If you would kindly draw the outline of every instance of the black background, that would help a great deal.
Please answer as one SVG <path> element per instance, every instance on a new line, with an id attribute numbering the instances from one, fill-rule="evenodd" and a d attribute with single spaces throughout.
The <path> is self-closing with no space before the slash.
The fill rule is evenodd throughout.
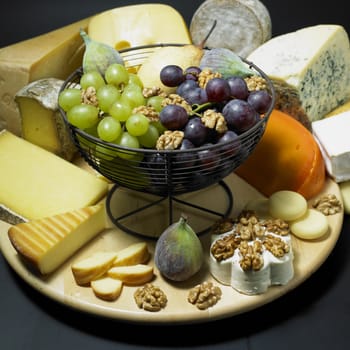
<path id="1" fill-rule="evenodd" d="M 4 258 L 0 255 L 0 350 L 58 350 L 79 349 L 86 350 L 133 349 L 169 349 L 176 348 L 248 350 L 287 350 L 291 349 L 344 350 L 349 348 L 350 336 L 350 237 L 350 216 L 346 216 L 343 229 L 338 243 L 328 259 L 312 276 L 299 287 L 272 303 L 247 313 L 223 320 L 204 324 L 180 326 L 148 326 L 132 325 L 121 322 L 101 319 L 69 309 L 45 297 L 23 282 L 9 267 Z M 141 1 L 84 0 L 61 0 L 54 3 L 46 0 L 26 1 L 21 0 L 4 3 L 0 13 L 0 47 L 8 45 L 46 32 L 105 10 L 120 6 L 145 2 Z M 274 0 L 263 1 L 269 11 L 272 19 L 273 36 L 306 26 L 323 23 L 332 23 L 341 24 L 350 32 L 349 13 L 345 10 L 346 0 L 325 1 L 297 0 L 290 1 Z M 180 11 L 188 25 L 194 12 L 203 1 L 185 0 L 187 1 L 162 1 Z"/>

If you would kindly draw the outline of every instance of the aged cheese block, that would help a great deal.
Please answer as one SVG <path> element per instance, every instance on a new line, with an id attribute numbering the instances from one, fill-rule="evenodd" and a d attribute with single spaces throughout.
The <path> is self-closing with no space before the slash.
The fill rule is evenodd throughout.
<path id="1" fill-rule="evenodd" d="M 312 127 L 313 133 L 320 146 L 321 151 L 325 162 L 328 173 L 336 182 L 341 182 L 350 180 L 350 140 L 349 136 L 350 124 L 350 111 L 344 112 L 325 119 L 316 121 L 312 123 Z"/>
<path id="2" fill-rule="evenodd" d="M 105 11 L 92 17 L 88 27 L 88 33 L 90 38 L 110 45 L 118 50 L 136 46 L 163 43 L 192 43 L 188 29 L 184 20 L 180 13 L 170 6 L 165 4 L 138 4 L 136 5 L 120 7 Z"/>
<path id="3" fill-rule="evenodd" d="M 227 48 L 244 58 L 255 49 L 271 38 L 271 20 L 269 12 L 265 5 L 260 0 L 205 0 L 198 8 L 191 19 L 190 28 L 192 39 L 195 44 L 200 44 L 209 32 L 216 20 L 216 25 L 206 42 L 206 46 L 210 48 L 219 47 Z"/>
<path id="4" fill-rule="evenodd" d="M 286 112 L 294 117 L 310 129 L 312 121 L 321 119 L 328 113 L 342 103 L 349 99 L 350 95 L 350 51 L 348 35 L 343 27 L 339 25 L 318 25 L 303 28 L 297 31 L 274 37 L 253 51 L 247 58 L 263 70 L 274 82 L 277 95 L 276 108 Z"/>
<path id="5" fill-rule="evenodd" d="M 0 50 L 0 130 L 6 129 L 19 136 L 21 131 L 21 126 L 18 108 L 14 100 L 15 95 L 19 90 L 30 82 L 46 77 L 53 77 L 61 79 L 65 79 L 77 68 L 81 65 L 84 49 L 84 45 L 79 33 L 79 28 L 86 28 L 90 19 L 87 18 L 51 32 L 2 48 Z"/>
<path id="6" fill-rule="evenodd" d="M 77 151 L 71 136 L 69 129 L 65 123 L 61 114 L 58 108 L 58 102 L 59 92 L 64 82 L 63 80 L 54 78 L 43 78 L 30 83 L 18 91 L 14 98 L 19 107 L 22 129 L 22 137 L 27 140 L 41 147 L 62 157 L 67 160 L 72 160 Z"/>
<path id="7" fill-rule="evenodd" d="M 325 117 L 329 117 L 340 114 L 341 113 L 348 111 L 350 111 L 350 100 L 349 100 L 344 103 L 340 105 L 336 108 L 334 109 L 325 116 Z"/>
<path id="8" fill-rule="evenodd" d="M 11 219 L 7 212 L 6 208 L 26 220 L 38 219 L 95 204 L 107 193 L 108 183 L 87 171 L 13 134 L 4 129 L 0 134 L 0 167 L 1 171 L 0 192 L 0 204 L 2 208 L 0 215 L 0 220 Z"/>
<path id="9" fill-rule="evenodd" d="M 41 274 L 48 274 L 55 270 L 64 262 L 86 243 L 94 237 L 106 227 L 106 220 L 104 204 L 94 205 L 53 216 L 18 224 L 9 228 L 8 233 L 10 241 L 19 254 L 35 266 Z"/>

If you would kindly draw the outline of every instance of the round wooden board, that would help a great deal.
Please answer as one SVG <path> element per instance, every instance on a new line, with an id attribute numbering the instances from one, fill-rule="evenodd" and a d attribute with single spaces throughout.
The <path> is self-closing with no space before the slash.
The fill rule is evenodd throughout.
<path id="1" fill-rule="evenodd" d="M 155 277 L 152 283 L 158 286 L 166 293 L 168 300 L 167 306 L 159 312 L 149 312 L 138 308 L 134 300 L 133 295 L 137 287 L 124 286 L 120 296 L 115 302 L 109 302 L 98 299 L 93 293 L 91 288 L 78 286 L 75 282 L 70 268 L 72 263 L 99 250 L 119 250 L 134 242 L 142 240 L 147 241 L 153 257 L 155 239 L 126 233 L 109 223 L 109 227 L 95 239 L 85 246 L 55 272 L 46 277 L 39 276 L 24 264 L 12 246 L 7 236 L 8 224 L 0 222 L 0 244 L 4 257 L 20 277 L 39 292 L 59 302 L 81 311 L 104 317 L 130 322 L 152 324 L 197 323 L 206 322 L 233 316 L 256 308 L 272 301 L 285 294 L 299 285 L 321 266 L 333 249 L 341 231 L 344 212 L 328 217 L 330 229 L 326 237 L 315 241 L 304 241 L 293 237 L 294 263 L 295 274 L 293 278 L 287 285 L 270 287 L 266 293 L 254 296 L 249 296 L 238 293 L 231 287 L 221 285 L 211 277 L 206 261 L 200 272 L 193 278 L 185 282 L 171 283 L 163 279 L 155 267 Z M 223 294 L 221 300 L 214 306 L 206 310 L 201 311 L 187 301 L 187 296 L 190 289 L 201 282 L 209 280 L 220 286 Z M 232 217 L 240 212 L 248 201 L 261 196 L 257 191 L 238 177 L 234 173 L 224 180 L 233 193 L 234 203 L 232 211 Z M 220 186 L 216 185 L 199 192 L 184 195 L 184 198 L 205 206 L 210 206 L 218 210 L 224 210 L 227 206 L 227 197 Z M 146 229 L 156 232 L 160 232 L 162 226 L 167 224 L 168 217 L 164 212 L 165 208 L 154 208 L 149 212 L 143 211 L 132 217 L 134 227 L 142 232 Z M 144 199 L 142 194 L 133 194 L 129 191 L 122 190 L 115 194 L 111 201 L 113 210 L 124 210 L 126 205 L 141 205 Z M 196 229 L 212 224 L 216 218 L 210 215 L 202 213 L 198 214 L 186 207 L 174 208 L 174 218 L 184 211 L 188 216 L 188 223 Z M 338 184 L 328 179 L 323 191 L 319 195 L 331 193 L 341 199 Z M 209 255 L 210 235 L 204 233 L 201 237 L 205 250 L 206 259 Z M 148 263 L 153 265 L 153 259 Z"/>

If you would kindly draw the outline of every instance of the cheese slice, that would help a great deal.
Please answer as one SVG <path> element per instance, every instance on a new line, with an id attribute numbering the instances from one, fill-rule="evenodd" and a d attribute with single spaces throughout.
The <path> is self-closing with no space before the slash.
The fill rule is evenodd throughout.
<path id="1" fill-rule="evenodd" d="M 341 182 L 350 180 L 350 140 L 349 136 L 350 124 L 350 112 L 344 112 L 334 116 L 313 122 L 312 125 L 313 133 L 320 146 L 320 149 L 322 153 L 328 173 L 337 182 Z"/>
<path id="2" fill-rule="evenodd" d="M 348 35 L 343 27 L 339 25 L 317 25 L 303 28 L 297 31 L 274 37 L 253 51 L 247 58 L 260 68 L 273 80 L 276 90 L 277 97 L 276 102 L 276 108 L 286 112 L 300 121 L 310 129 L 312 121 L 321 119 L 334 108 L 349 99 L 350 95 L 350 48 Z"/>
<path id="3" fill-rule="evenodd" d="M 47 77 L 53 77 L 61 79 L 65 79 L 76 69 L 81 65 L 84 51 L 84 45 L 79 33 L 79 28 L 87 28 L 89 17 L 82 20 L 50 32 L 0 49 L 0 75 L 1 79 L 0 90 L 0 130 L 6 129 L 19 136 L 21 133 L 21 127 L 19 111 L 14 99 L 15 95 L 19 90 L 30 82 Z"/>
<path id="4" fill-rule="evenodd" d="M 80 248 L 94 237 L 106 227 L 105 205 L 101 204 L 95 205 L 53 216 L 18 224 L 9 228 L 8 233 L 10 241 L 19 254 L 35 266 L 41 274 L 48 274 L 54 271 Z"/>
<path id="5" fill-rule="evenodd" d="M 105 43 L 119 50 L 136 46 L 163 43 L 191 43 L 189 31 L 183 18 L 177 10 L 170 6 L 165 4 L 137 4 L 129 6 L 118 7 L 98 14 L 92 17 L 88 26 L 88 33 L 91 39 Z"/>
<path id="6" fill-rule="evenodd" d="M 99 178 L 92 173 L 85 170 L 7 131 L 3 129 L 0 133 L 0 167 L 1 171 L 0 192 L 0 202 L 3 206 L 3 211 L 0 210 L 0 220 L 6 219 L 6 208 L 27 220 L 37 219 L 77 209 L 97 203 L 109 191 L 107 182 Z"/>
<path id="7" fill-rule="evenodd" d="M 43 78 L 30 83 L 25 86 L 16 93 L 15 100 L 19 107 L 22 130 L 22 137 L 32 143 L 33 143 L 70 161 L 77 154 L 77 149 L 74 143 L 70 132 L 58 108 L 58 99 L 60 90 L 64 82 L 63 80 L 54 78 Z"/>

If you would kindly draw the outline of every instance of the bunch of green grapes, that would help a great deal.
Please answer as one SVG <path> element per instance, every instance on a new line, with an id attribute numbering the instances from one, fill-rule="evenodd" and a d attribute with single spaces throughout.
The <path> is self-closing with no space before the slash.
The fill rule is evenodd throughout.
<path id="1" fill-rule="evenodd" d="M 125 147 L 134 148 L 154 148 L 161 131 L 160 123 L 152 122 L 142 113 L 135 113 L 133 108 L 145 105 L 153 106 L 158 113 L 161 109 L 162 96 L 154 96 L 146 99 L 143 94 L 143 84 L 137 75 L 128 71 L 123 65 L 115 63 L 109 66 L 103 77 L 98 71 L 92 71 L 84 73 L 80 79 L 80 88 L 67 88 L 60 93 L 58 101 L 59 105 L 66 113 L 68 121 L 74 126 L 100 138 L 101 140 Z M 96 90 L 97 105 L 84 103 L 82 97 L 82 92 L 92 87 Z M 122 158 L 127 158 L 132 157 L 132 154 L 121 152 L 117 154 Z"/>

